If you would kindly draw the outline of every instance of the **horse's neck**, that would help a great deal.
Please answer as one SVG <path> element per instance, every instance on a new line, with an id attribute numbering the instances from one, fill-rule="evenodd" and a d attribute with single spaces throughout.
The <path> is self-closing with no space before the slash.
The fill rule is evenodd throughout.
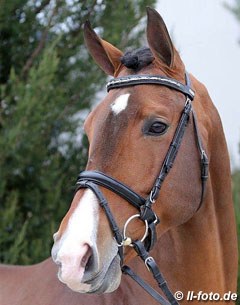
<path id="1" fill-rule="evenodd" d="M 103 305 L 101 299 L 97 300 L 98 296 L 81 295 L 72 291 L 57 279 L 57 266 L 53 263 L 51 258 L 50 258 L 36 265 L 28 266 L 10 266 L 0 265 L 0 305 L 29 305 L 33 304 L 40 305 L 56 305 L 54 304 L 63 305 L 67 304 L 70 305 L 91 305 L 96 304 Z"/>
<path id="2" fill-rule="evenodd" d="M 57 268 L 50 258 L 39 264 L 25 267 L 23 266 L 8 266 L 0 265 L 0 305 L 32 305 L 33 303 L 37 305 L 67 305 L 102 305 L 125 304 L 135 304 L 137 299 L 138 305 L 148 304 L 151 302 L 152 305 L 158 304 L 147 294 L 143 292 L 141 287 L 133 283 L 131 279 L 125 276 L 123 276 L 120 287 L 114 292 L 110 294 L 94 295 L 80 294 L 71 290 L 57 279 Z M 137 270 L 140 272 L 144 265 L 141 261 L 135 260 L 134 264 Z M 148 277 L 147 272 L 145 277 Z M 142 298 L 139 300 L 139 295 Z"/>

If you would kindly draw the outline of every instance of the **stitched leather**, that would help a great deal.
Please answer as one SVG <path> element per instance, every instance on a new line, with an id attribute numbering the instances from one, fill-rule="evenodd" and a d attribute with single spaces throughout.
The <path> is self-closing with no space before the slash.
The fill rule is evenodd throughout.
<path id="1" fill-rule="evenodd" d="M 141 206 L 145 204 L 145 199 L 132 190 L 127 186 L 121 182 L 120 182 L 109 176 L 104 173 L 97 171 L 84 171 L 79 174 L 77 181 L 77 185 L 78 184 L 85 180 L 90 181 L 106 188 L 114 192 L 126 200 L 139 210 Z"/>
<path id="2" fill-rule="evenodd" d="M 159 75 L 128 75 L 128 76 L 116 78 L 111 79 L 107 84 L 107 91 L 109 91 L 112 89 L 130 86 L 136 85 L 149 84 L 153 84 L 162 85 L 176 90 L 181 92 L 192 100 L 193 100 L 194 96 L 194 92 L 188 84 L 185 85 L 174 79 Z M 186 79 L 187 81 L 187 76 Z"/>

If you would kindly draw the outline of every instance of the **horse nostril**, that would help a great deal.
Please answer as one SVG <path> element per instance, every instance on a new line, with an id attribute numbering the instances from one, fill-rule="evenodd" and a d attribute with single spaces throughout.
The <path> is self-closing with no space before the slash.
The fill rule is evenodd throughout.
<path id="1" fill-rule="evenodd" d="M 86 269 L 87 270 L 91 265 L 92 259 L 92 255 L 93 253 L 91 247 L 89 245 L 85 244 L 85 245 L 87 248 L 87 250 L 85 254 L 82 258 L 80 264 L 81 267 Z"/>
<path id="2" fill-rule="evenodd" d="M 61 268 L 62 264 L 59 260 L 56 260 L 54 261 L 57 266 Z"/>

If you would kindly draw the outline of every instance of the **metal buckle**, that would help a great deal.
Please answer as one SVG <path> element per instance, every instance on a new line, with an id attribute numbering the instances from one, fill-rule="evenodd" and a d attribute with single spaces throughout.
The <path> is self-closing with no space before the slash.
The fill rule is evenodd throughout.
<path id="1" fill-rule="evenodd" d="M 153 204 L 154 204 L 156 200 L 153 198 L 155 190 L 152 189 L 150 194 L 149 199 L 152 205 Z"/>
<path id="2" fill-rule="evenodd" d="M 140 218 L 140 214 L 136 214 L 130 217 L 129 218 L 126 222 L 123 229 L 123 238 L 122 245 L 125 246 L 129 246 L 133 247 L 132 240 L 131 238 L 126 235 L 126 233 L 127 227 L 132 220 L 136 218 Z M 148 223 L 145 219 L 144 223 L 145 221 L 145 231 L 143 236 L 141 240 L 139 241 L 143 242 L 146 238 L 148 234 Z"/>
<path id="3" fill-rule="evenodd" d="M 150 269 L 148 265 L 146 264 L 150 261 L 154 261 L 153 262 L 155 261 L 153 257 L 151 256 L 150 256 L 146 258 L 144 262 L 146 267 L 149 272 L 150 270 Z"/>
<path id="4" fill-rule="evenodd" d="M 184 108 L 184 112 L 188 114 L 190 114 L 190 113 L 192 110 L 192 102 L 190 98 L 188 97 L 187 96 Z"/>
<path id="5" fill-rule="evenodd" d="M 159 221 L 159 219 L 157 215 L 155 214 L 157 213 L 154 213 L 155 217 L 155 220 L 152 222 L 156 225 Z"/>

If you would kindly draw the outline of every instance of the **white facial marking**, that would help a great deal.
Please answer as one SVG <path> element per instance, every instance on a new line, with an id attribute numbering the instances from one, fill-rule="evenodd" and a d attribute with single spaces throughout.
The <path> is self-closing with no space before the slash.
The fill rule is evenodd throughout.
<path id="1" fill-rule="evenodd" d="M 95 241 L 96 242 L 97 227 L 98 221 L 98 209 L 99 207 L 97 199 L 94 193 L 89 189 L 87 189 L 81 199 L 76 208 L 70 217 L 68 223 L 66 230 L 62 237 L 63 240 L 61 246 L 62 249 L 66 247 L 68 251 L 71 251 L 71 247 L 69 248 L 70 244 L 73 248 L 77 245 L 86 243 L 91 247 Z"/>
<path id="2" fill-rule="evenodd" d="M 114 114 L 117 115 L 122 111 L 125 110 L 128 104 L 128 102 L 130 94 L 128 92 L 127 94 L 123 94 L 117 97 L 115 101 L 111 104 L 111 108 Z"/>
<path id="3" fill-rule="evenodd" d="M 60 239 L 54 246 L 52 253 L 55 261 L 61 263 L 61 272 L 59 272 L 59 280 L 65 283 L 72 289 L 76 291 L 87 290 L 87 284 L 82 284 L 81 282 L 85 268 L 81 267 L 81 261 L 86 253 L 88 246 L 92 247 L 96 245 L 98 222 L 98 215 L 99 205 L 95 194 L 90 189 L 86 189 L 78 205 L 70 217 L 66 230 Z"/>

